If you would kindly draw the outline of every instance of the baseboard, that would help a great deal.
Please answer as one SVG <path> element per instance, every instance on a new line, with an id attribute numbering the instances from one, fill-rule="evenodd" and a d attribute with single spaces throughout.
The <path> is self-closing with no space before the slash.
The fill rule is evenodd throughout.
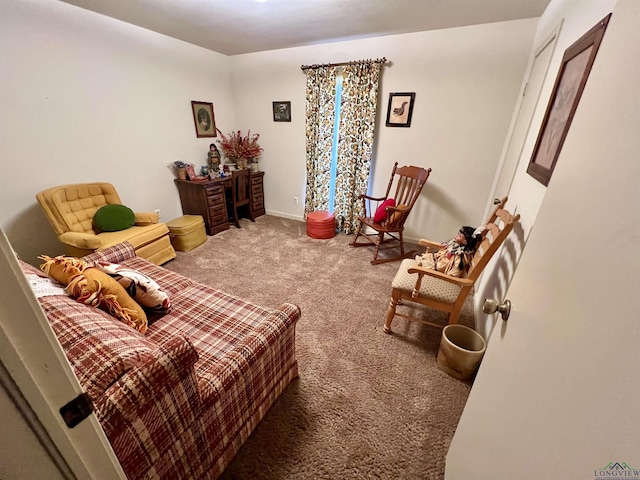
<path id="1" fill-rule="evenodd" d="M 305 221 L 304 216 L 294 215 L 276 211 L 266 210 L 266 214 L 269 215 L 288 219 L 292 220 L 296 220 L 304 222 Z"/>
<path id="2" fill-rule="evenodd" d="M 266 214 L 269 215 L 288 219 L 292 220 L 296 220 L 304 222 L 305 221 L 304 216 L 297 215 L 293 215 L 286 213 L 276 211 L 266 210 Z M 418 238 L 409 237 L 405 236 L 404 239 L 405 243 L 411 243 L 417 245 L 422 237 Z M 372 229 L 369 233 L 376 233 Z"/>

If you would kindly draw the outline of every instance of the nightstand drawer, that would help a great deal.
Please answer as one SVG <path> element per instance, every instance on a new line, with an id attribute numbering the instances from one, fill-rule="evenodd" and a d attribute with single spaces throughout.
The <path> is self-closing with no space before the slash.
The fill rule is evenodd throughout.
<path id="1" fill-rule="evenodd" d="M 224 194 L 224 189 L 222 186 L 218 185 L 211 185 L 206 187 L 205 187 L 204 191 L 207 196 L 218 195 Z"/>
<path id="2" fill-rule="evenodd" d="M 218 204 L 220 205 L 211 206 L 209 209 L 209 217 L 212 218 L 219 215 L 223 215 L 226 216 L 226 209 L 224 204 Z"/>
<path id="3" fill-rule="evenodd" d="M 223 212 L 224 213 L 216 215 L 210 217 L 210 223 L 212 227 L 220 226 L 221 225 L 228 223 L 227 215 Z"/>
<path id="4" fill-rule="evenodd" d="M 253 195 L 252 198 L 252 208 L 256 210 L 258 210 L 264 208 L 264 199 L 263 195 L 259 194 L 261 195 Z"/>
<path id="5" fill-rule="evenodd" d="M 224 193 L 218 193 L 211 195 L 207 196 L 207 202 L 209 206 L 213 206 L 220 205 L 224 204 L 225 200 Z"/>

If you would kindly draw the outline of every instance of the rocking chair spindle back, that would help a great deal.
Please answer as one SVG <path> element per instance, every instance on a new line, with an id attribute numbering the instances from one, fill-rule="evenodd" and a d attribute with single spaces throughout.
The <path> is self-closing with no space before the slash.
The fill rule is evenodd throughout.
<path id="1" fill-rule="evenodd" d="M 398 167 L 397 161 L 393 168 L 386 192 L 385 197 L 374 197 L 362 194 L 358 197 L 362 202 L 363 215 L 359 217 L 359 225 L 354 238 L 350 245 L 355 247 L 375 245 L 374 256 L 371 263 L 376 264 L 399 260 L 415 255 L 415 250 L 405 253 L 403 238 L 404 224 L 432 170 L 414 166 L 408 166 Z M 399 255 L 383 258 L 379 257 L 380 250 L 399 247 Z M 376 219 L 376 212 L 384 202 L 393 199 L 394 206 L 385 204 L 384 208 L 386 212 L 382 220 Z M 367 234 L 362 230 L 367 227 L 374 230 L 376 234 Z M 395 196 L 389 196 L 395 183 Z M 387 242 L 393 242 L 391 246 L 382 246 Z M 358 242 L 360 236 L 366 243 Z"/>

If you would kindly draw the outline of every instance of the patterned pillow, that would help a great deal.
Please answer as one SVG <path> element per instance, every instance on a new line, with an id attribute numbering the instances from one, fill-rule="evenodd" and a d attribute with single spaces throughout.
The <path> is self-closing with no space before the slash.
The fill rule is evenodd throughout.
<path id="1" fill-rule="evenodd" d="M 133 299 L 144 308 L 152 313 L 164 315 L 171 310 L 171 302 L 168 296 L 153 279 L 138 271 L 121 265 L 102 261 L 97 261 L 93 265 L 103 272 L 112 277 L 121 285 Z"/>

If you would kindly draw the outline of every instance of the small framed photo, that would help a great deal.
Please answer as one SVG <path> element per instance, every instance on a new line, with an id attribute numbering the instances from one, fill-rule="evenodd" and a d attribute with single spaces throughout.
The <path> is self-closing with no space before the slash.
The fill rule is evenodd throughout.
<path id="1" fill-rule="evenodd" d="M 273 122 L 291 122 L 291 101 L 273 101 Z"/>
<path id="2" fill-rule="evenodd" d="M 415 92 L 407 92 L 405 93 L 390 93 L 389 96 L 388 110 L 386 120 L 386 126 L 391 127 L 410 127 L 414 103 L 415 97 Z"/>
<path id="3" fill-rule="evenodd" d="M 191 101 L 192 110 L 196 132 L 197 137 L 217 137 L 213 108 L 213 104 L 207 102 Z"/>

